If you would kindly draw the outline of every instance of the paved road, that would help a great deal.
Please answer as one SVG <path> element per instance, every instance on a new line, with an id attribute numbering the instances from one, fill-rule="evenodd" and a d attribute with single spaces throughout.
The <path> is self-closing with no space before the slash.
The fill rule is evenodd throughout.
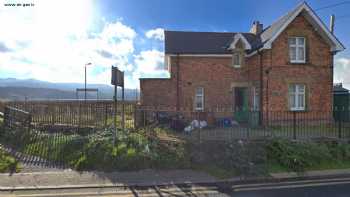
<path id="1" fill-rule="evenodd" d="M 349 197 L 350 195 L 350 183 L 342 183 L 344 184 L 324 185 L 314 185 L 312 186 L 291 188 L 265 189 L 242 191 L 237 191 L 230 193 L 231 196 L 240 197 Z"/>

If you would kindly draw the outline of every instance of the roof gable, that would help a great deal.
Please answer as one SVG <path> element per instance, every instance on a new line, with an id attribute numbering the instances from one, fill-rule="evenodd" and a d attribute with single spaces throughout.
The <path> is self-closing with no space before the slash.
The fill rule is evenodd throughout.
<path id="1" fill-rule="evenodd" d="M 270 49 L 273 42 L 288 26 L 299 14 L 303 14 L 304 16 L 310 23 L 315 29 L 317 29 L 320 34 L 326 41 L 331 47 L 331 51 L 336 52 L 344 50 L 345 48 L 339 41 L 328 29 L 325 25 L 315 13 L 308 5 L 306 2 L 304 2 L 298 6 L 293 10 L 282 17 L 274 23 L 261 33 L 260 37 L 263 44 L 263 49 Z"/>
<path id="2" fill-rule="evenodd" d="M 232 42 L 229 46 L 228 49 L 236 49 L 236 44 L 240 41 L 244 42 L 243 43 L 244 49 L 247 50 L 251 50 L 251 48 L 252 48 L 250 43 L 248 41 L 241 33 L 239 33 L 235 34 L 235 35 Z"/>
<path id="3" fill-rule="evenodd" d="M 165 31 L 165 54 L 177 54 L 200 55 L 224 55 L 231 54 L 230 48 L 232 50 L 237 40 L 241 40 L 245 43 L 247 56 L 251 56 L 255 54 L 257 50 L 270 49 L 272 44 L 276 39 L 298 15 L 302 14 L 305 18 L 317 31 L 330 47 L 332 52 L 336 53 L 345 49 L 345 48 L 335 36 L 330 32 L 326 26 L 309 6 L 304 1 L 294 9 L 283 16 L 271 25 L 263 30 L 263 32 L 257 35 L 250 33 L 224 32 L 196 32 L 174 31 Z"/>

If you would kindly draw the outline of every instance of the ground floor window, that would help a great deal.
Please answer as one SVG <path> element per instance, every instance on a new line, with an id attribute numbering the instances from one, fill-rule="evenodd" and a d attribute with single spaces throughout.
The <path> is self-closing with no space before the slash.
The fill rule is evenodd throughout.
<path id="1" fill-rule="evenodd" d="M 303 84 L 290 84 L 289 87 L 289 106 L 290 110 L 296 111 L 297 110 L 305 110 L 305 85 Z"/>
<path id="2" fill-rule="evenodd" d="M 197 87 L 195 91 L 195 110 L 200 111 L 204 110 L 204 88 L 202 87 Z"/>

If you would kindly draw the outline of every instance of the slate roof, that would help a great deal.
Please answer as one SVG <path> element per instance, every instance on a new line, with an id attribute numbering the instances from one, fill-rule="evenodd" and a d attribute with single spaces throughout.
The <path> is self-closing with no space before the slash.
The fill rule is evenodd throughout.
<path id="1" fill-rule="evenodd" d="M 175 31 L 165 31 L 165 53 L 168 54 L 178 54 L 176 53 L 183 54 L 229 54 L 231 53 L 227 48 L 232 41 L 234 36 L 238 32 L 197 32 Z M 243 35 L 251 45 L 254 50 L 260 43 L 260 39 L 255 35 L 251 33 L 242 33 Z"/>
<path id="2" fill-rule="evenodd" d="M 343 87 L 341 86 L 343 85 L 334 85 L 333 88 L 333 92 L 336 93 L 349 93 L 349 90 Z"/>
<path id="3" fill-rule="evenodd" d="M 168 31 L 164 31 L 165 39 L 165 54 L 232 54 L 227 48 L 233 40 L 235 34 L 240 32 L 200 32 L 178 31 Z M 251 50 L 247 51 L 248 54 L 253 51 L 260 48 L 265 43 L 279 30 L 288 19 L 295 12 L 297 8 L 296 8 L 280 18 L 272 24 L 266 28 L 258 35 L 250 33 L 241 33 L 247 40 L 250 44 L 252 48 Z"/>
<path id="4" fill-rule="evenodd" d="M 227 49 L 229 45 L 233 40 L 234 35 L 239 32 L 198 32 L 176 31 L 165 31 L 165 54 L 230 54 L 231 52 Z M 273 37 L 278 33 L 289 20 L 291 18 L 305 9 L 308 9 L 313 13 L 312 9 L 308 6 L 306 2 L 301 3 L 294 9 L 283 16 L 266 28 L 258 35 L 250 33 L 241 33 L 251 45 L 251 50 L 247 51 L 248 54 L 262 47 L 268 42 L 272 42 Z M 345 49 L 341 43 L 337 39 L 334 35 L 330 35 L 336 43 L 338 47 L 338 52 Z M 323 27 L 324 28 L 328 31 L 327 28 Z"/>

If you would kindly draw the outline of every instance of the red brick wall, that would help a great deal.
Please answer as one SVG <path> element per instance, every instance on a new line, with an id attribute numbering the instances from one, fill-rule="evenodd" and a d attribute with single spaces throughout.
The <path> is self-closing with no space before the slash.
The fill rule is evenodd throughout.
<path id="1" fill-rule="evenodd" d="M 330 48 L 307 21 L 303 16 L 298 16 L 274 42 L 271 50 L 264 50 L 262 54 L 263 70 L 270 68 L 270 72 L 268 76 L 263 71 L 263 106 L 264 110 L 275 111 L 284 111 L 288 110 L 288 84 L 293 83 L 305 83 L 307 91 L 307 109 L 313 111 L 330 111 L 332 106 L 332 85 L 330 67 L 331 61 Z M 232 83 L 250 82 L 250 85 L 259 86 L 260 82 L 260 56 L 257 54 L 251 57 L 246 58 L 244 67 L 238 69 L 231 67 L 231 57 L 193 57 L 183 56 L 171 58 L 171 79 L 166 80 L 154 79 L 141 80 L 141 101 L 143 105 L 165 105 L 176 106 L 176 94 L 177 62 L 179 62 L 179 103 L 181 108 L 188 108 L 193 109 L 195 88 L 199 86 L 204 87 L 205 95 L 205 108 L 228 107 L 233 107 L 233 102 Z M 307 64 L 293 64 L 289 63 L 288 42 L 288 36 L 302 36 L 306 37 L 307 49 Z M 267 91 L 267 81 L 269 86 Z"/>
<path id="2" fill-rule="evenodd" d="M 222 57 L 214 58 L 216 57 L 209 57 L 205 58 L 201 57 L 181 57 L 180 66 L 180 86 L 181 88 L 180 105 L 186 107 L 190 108 L 193 106 L 194 102 L 195 89 L 198 87 L 204 87 L 205 97 L 204 101 L 205 105 L 205 108 L 212 108 L 218 106 L 232 106 L 233 96 L 232 90 L 231 86 L 232 82 L 248 82 L 246 69 L 242 68 L 238 69 L 231 67 L 232 62 L 231 57 L 222 58 Z"/>
<path id="3" fill-rule="evenodd" d="M 327 111 L 331 110 L 332 104 L 332 87 L 330 67 L 331 63 L 331 59 L 330 48 L 310 24 L 303 16 L 298 16 L 280 35 L 274 42 L 271 50 L 264 52 L 264 69 L 271 68 L 270 72 L 268 76 L 264 73 L 264 107 L 274 111 L 281 111 L 288 110 L 288 84 L 293 83 L 302 83 L 306 85 L 307 94 L 306 105 L 308 110 Z M 288 40 L 289 36 L 302 36 L 306 38 L 307 57 L 306 64 L 295 64 L 289 63 Z M 268 91 L 266 91 L 266 87 L 267 79 L 269 82 L 268 87 Z M 266 99 L 266 94 L 270 96 Z"/>
<path id="4" fill-rule="evenodd" d="M 176 79 L 173 78 L 169 79 L 140 79 L 141 99 L 141 104 L 146 106 L 159 107 L 175 107 L 176 103 L 176 85 L 175 80 Z"/>

